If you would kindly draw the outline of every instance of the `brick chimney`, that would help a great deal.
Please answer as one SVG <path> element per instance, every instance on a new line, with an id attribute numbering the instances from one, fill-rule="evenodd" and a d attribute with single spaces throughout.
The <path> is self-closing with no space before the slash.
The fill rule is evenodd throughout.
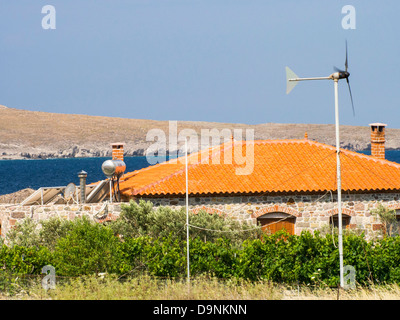
<path id="1" fill-rule="evenodd" d="M 112 160 L 124 160 L 124 143 L 113 143 L 111 144 L 112 148 Z"/>
<path id="2" fill-rule="evenodd" d="M 371 156 L 382 159 L 385 159 L 385 127 L 388 125 L 381 123 L 372 123 L 370 124 L 371 130 Z"/>

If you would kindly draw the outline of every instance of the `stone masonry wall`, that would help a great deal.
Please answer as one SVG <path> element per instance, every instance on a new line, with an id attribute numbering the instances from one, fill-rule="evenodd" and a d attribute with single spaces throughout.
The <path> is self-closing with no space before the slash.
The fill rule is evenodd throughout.
<path id="1" fill-rule="evenodd" d="M 295 234 L 299 234 L 304 230 L 318 231 L 325 226 L 329 226 L 330 217 L 337 214 L 336 194 L 327 193 L 318 195 L 246 196 L 208 197 L 189 197 L 190 211 L 195 212 L 205 210 L 210 213 L 226 214 L 236 219 L 256 224 L 258 218 L 274 212 L 282 212 L 295 217 Z M 21 206 L 17 205 L 4 205 L 0 206 L 1 233 L 3 237 L 17 222 L 29 217 L 38 220 L 48 219 L 53 216 L 57 216 L 68 219 L 74 219 L 86 215 L 98 222 L 117 218 L 121 211 L 121 203 L 108 204 L 105 213 L 105 204 L 99 203 L 98 204 L 66 205 Z M 400 193 L 380 193 L 378 194 L 342 194 L 342 214 L 350 217 L 349 229 L 363 230 L 368 239 L 379 233 L 382 225 L 377 216 L 371 214 L 371 210 L 376 209 L 380 203 L 392 209 L 400 209 Z M 156 206 L 169 206 L 176 209 L 185 207 L 185 198 L 143 198 L 151 202 Z"/>
<path id="2" fill-rule="evenodd" d="M 121 210 L 121 204 L 119 203 L 108 204 L 104 203 L 98 203 L 96 204 L 85 204 L 79 205 L 75 204 L 71 205 L 60 204 L 54 205 L 35 205 L 31 206 L 9 205 L 0 205 L 0 212 L 1 234 L 4 238 L 8 231 L 19 222 L 26 218 L 31 218 L 38 221 L 47 219 L 51 217 L 59 217 L 70 220 L 80 218 L 84 215 L 98 222 L 116 219 L 119 215 Z"/>
<path id="3" fill-rule="evenodd" d="M 239 220 L 250 222 L 256 224 L 258 218 L 273 212 L 281 212 L 286 213 L 296 218 L 295 225 L 295 234 L 300 235 L 303 230 L 309 230 L 311 231 L 320 230 L 330 224 L 330 218 L 338 213 L 337 204 L 337 194 L 328 192 L 324 194 L 316 195 L 248 196 L 216 197 L 193 197 L 189 198 L 189 202 L 190 210 L 196 212 L 200 210 L 205 210 L 210 213 L 226 214 Z M 377 208 L 380 203 L 391 209 L 400 209 L 400 193 L 394 193 L 362 194 L 342 194 L 342 216 L 349 216 L 350 220 L 348 228 L 353 230 L 357 229 L 363 231 L 368 239 L 381 233 L 382 225 L 377 216 L 372 214 L 371 211 Z M 169 206 L 177 208 L 184 207 L 185 203 L 185 198 L 156 199 L 152 198 L 146 198 L 156 206 Z"/>

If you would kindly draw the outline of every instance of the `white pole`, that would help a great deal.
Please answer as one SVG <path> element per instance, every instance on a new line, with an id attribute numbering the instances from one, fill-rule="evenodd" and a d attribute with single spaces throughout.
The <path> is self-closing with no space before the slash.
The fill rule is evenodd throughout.
<path id="1" fill-rule="evenodd" d="M 300 81 L 317 80 L 330 80 L 333 78 L 330 76 L 328 77 L 320 77 L 304 78 L 298 78 L 288 79 L 288 81 Z"/>
<path id="2" fill-rule="evenodd" d="M 339 247 L 339 256 L 340 278 L 340 285 L 343 289 L 344 285 L 343 270 L 343 254 L 342 231 L 342 219 L 341 196 L 341 179 L 340 156 L 340 148 L 339 129 L 339 125 L 338 90 L 338 79 L 334 79 L 335 99 L 335 110 L 336 136 L 337 170 L 337 190 L 338 200 L 337 198 L 338 204 L 338 222 L 339 236 L 338 234 L 339 239 L 338 243 Z"/>
<path id="3" fill-rule="evenodd" d="M 186 185 L 186 216 L 187 236 L 187 281 L 189 285 L 190 283 L 190 271 L 189 252 L 189 210 L 188 205 L 189 207 L 188 194 L 188 163 L 187 144 L 187 138 L 185 138 L 185 165 Z"/>
<path id="4" fill-rule="evenodd" d="M 112 203 L 112 178 L 110 178 L 110 184 L 109 182 L 110 188 L 110 203 Z"/>

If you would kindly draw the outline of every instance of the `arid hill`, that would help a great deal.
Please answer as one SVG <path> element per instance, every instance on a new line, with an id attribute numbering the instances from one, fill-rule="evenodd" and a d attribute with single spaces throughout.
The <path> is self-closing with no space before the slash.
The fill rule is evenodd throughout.
<path id="1" fill-rule="evenodd" d="M 168 139 L 169 121 L 162 121 L 68 114 L 62 114 L 22 110 L 0 106 L 0 159 L 47 158 L 76 157 L 110 156 L 111 152 L 110 142 L 125 142 L 125 152 L 127 156 L 138 155 L 145 155 L 148 147 L 155 142 L 146 140 L 146 136 L 150 129 L 162 129 Z M 309 139 L 332 145 L 335 145 L 335 134 L 334 125 L 306 124 L 285 124 L 269 123 L 254 125 L 207 122 L 179 121 L 177 130 L 194 129 L 200 137 L 201 129 L 229 129 L 233 133 L 234 129 L 243 129 L 243 139 L 246 139 L 245 129 L 254 129 L 254 139 L 303 139 L 306 131 Z M 341 147 L 353 150 L 362 150 L 370 147 L 370 130 L 368 126 L 341 126 Z M 386 148 L 391 149 L 400 149 L 400 129 L 392 129 L 388 128 L 386 134 Z"/>

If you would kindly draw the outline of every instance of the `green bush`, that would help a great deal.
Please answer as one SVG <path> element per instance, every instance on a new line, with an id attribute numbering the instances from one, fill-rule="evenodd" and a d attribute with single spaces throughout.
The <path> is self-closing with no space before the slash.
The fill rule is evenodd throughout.
<path id="1" fill-rule="evenodd" d="M 40 241 L 39 234 L 39 225 L 36 220 L 30 218 L 26 218 L 21 221 L 14 226 L 7 234 L 7 240 L 10 246 L 17 246 L 30 247 L 39 246 Z"/>
<path id="2" fill-rule="evenodd" d="M 50 249 L 50 250 L 54 250 L 56 244 L 59 239 L 66 236 L 70 230 L 71 231 L 74 227 L 74 225 L 79 219 L 72 221 L 57 217 L 56 217 L 45 220 L 41 221 L 41 227 L 39 231 L 39 245 L 44 246 Z"/>
<path id="3" fill-rule="evenodd" d="M 37 247 L 25 247 L 16 245 L 12 248 L 5 245 L 2 245 L 0 252 L 0 264 L 2 267 L 2 269 L 17 274 L 40 274 L 42 267 L 52 262 L 52 257 L 51 253 L 47 248 L 43 247 L 35 248 Z"/>
<path id="4" fill-rule="evenodd" d="M 385 233 L 384 231 L 384 236 L 398 236 L 399 234 L 399 227 L 400 227 L 399 223 L 396 218 L 396 210 L 390 209 L 386 207 L 381 204 L 379 204 L 377 209 L 373 210 L 371 210 L 371 213 L 377 216 L 382 223 L 384 227 Z"/>
<path id="5" fill-rule="evenodd" d="M 53 217 L 39 222 L 30 218 L 23 219 L 23 220 L 7 233 L 7 240 L 10 246 L 39 247 L 43 246 L 53 250 L 58 239 L 64 236 L 73 228 L 74 222 L 58 217 Z"/>
<path id="6" fill-rule="evenodd" d="M 0 252 L 0 263 L 3 267 L 4 272 L 15 274 L 40 274 L 42 266 L 49 264 L 55 267 L 57 276 L 77 276 L 107 272 L 122 276 L 145 272 L 151 275 L 166 277 L 186 277 L 186 241 L 182 241 L 172 235 L 162 238 L 153 238 L 146 236 L 128 238 L 122 241 L 116 236 L 110 228 L 83 218 L 74 223 L 73 228 L 64 236 L 57 241 L 53 251 L 45 247 L 2 246 Z M 279 232 L 259 239 L 244 241 L 240 247 L 227 238 L 220 238 L 213 241 L 204 241 L 200 236 L 190 240 L 190 273 L 194 276 L 205 274 L 221 278 L 237 278 L 255 281 L 261 279 L 290 284 L 296 283 L 336 287 L 339 281 L 339 259 L 337 238 L 329 234 L 322 236 L 317 233 L 303 232 L 300 236 Z M 363 237 L 355 235 L 345 235 L 343 239 L 344 255 L 344 265 L 352 265 L 356 271 L 356 281 L 362 285 L 389 283 L 400 283 L 400 237 L 389 237 L 368 243 Z"/>
<path id="7" fill-rule="evenodd" d="M 235 246 L 232 246 L 231 240 L 219 238 L 214 242 L 203 242 L 200 238 L 196 238 L 189 242 L 189 257 L 191 274 L 195 276 L 202 274 L 206 274 L 220 278 L 230 278 L 235 275 L 236 263 L 237 255 L 239 251 Z"/>
<path id="8" fill-rule="evenodd" d="M 186 213 L 184 208 L 178 210 L 174 210 L 168 207 L 160 207 L 154 208 L 151 202 L 140 200 L 139 203 L 132 201 L 127 205 L 122 204 L 122 211 L 119 218 L 110 224 L 115 233 L 125 238 L 144 236 L 161 239 L 172 236 L 181 241 L 186 241 Z M 198 214 L 189 213 L 189 224 L 200 228 L 190 227 L 190 239 L 198 237 L 206 241 L 214 241 L 222 237 L 230 239 L 233 243 L 240 244 L 247 239 L 257 239 L 261 234 L 261 229 L 246 223 L 241 223 L 229 217 L 222 216 L 215 214 L 209 214 L 201 210 Z"/>
<path id="9" fill-rule="evenodd" d="M 395 282 L 400 284 L 400 237 L 399 236 L 395 237 L 386 237 L 383 239 L 374 241 L 370 243 L 370 247 L 369 249 L 371 253 L 368 255 L 368 259 L 373 275 L 374 279 L 381 283 L 387 282 L 390 283 Z"/>
<path id="10" fill-rule="evenodd" d="M 122 276 L 145 272 L 151 275 L 166 277 L 185 277 L 187 264 L 186 255 L 186 216 L 184 210 L 176 210 L 160 207 L 155 209 L 149 202 L 142 201 L 137 204 L 132 202 L 123 208 L 120 218 L 109 224 L 99 224 L 86 217 L 70 221 L 54 218 L 37 224 L 28 219 L 18 226 L 10 235 L 10 246 L 2 245 L 0 252 L 0 287 L 5 284 L 17 274 L 40 274 L 42 267 L 49 264 L 55 267 L 57 276 L 74 276 L 94 274 L 106 272 Z M 190 271 L 193 276 L 205 274 L 221 278 L 235 278 L 255 281 L 261 279 L 290 284 L 297 283 L 335 287 L 339 282 L 339 264 L 338 237 L 336 233 L 325 234 L 304 232 L 300 235 L 290 235 L 284 231 L 269 235 L 259 236 L 258 231 L 240 232 L 241 229 L 250 227 L 217 215 L 201 212 L 190 216 L 190 224 L 206 229 L 229 231 L 221 232 L 190 228 Z M 396 236 L 366 242 L 363 234 L 345 233 L 343 237 L 344 265 L 352 265 L 356 271 L 356 281 L 363 286 L 372 283 L 400 283 L 400 237 Z"/>
<path id="11" fill-rule="evenodd" d="M 101 224 L 92 221 L 85 217 L 74 220 L 73 228 L 63 237 L 58 240 L 55 246 L 54 253 L 54 262 L 58 275 L 63 275 L 74 276 L 105 272 L 114 272 L 118 270 L 118 265 L 120 261 L 120 251 L 118 250 L 119 240 L 113 233 L 111 229 Z"/>

